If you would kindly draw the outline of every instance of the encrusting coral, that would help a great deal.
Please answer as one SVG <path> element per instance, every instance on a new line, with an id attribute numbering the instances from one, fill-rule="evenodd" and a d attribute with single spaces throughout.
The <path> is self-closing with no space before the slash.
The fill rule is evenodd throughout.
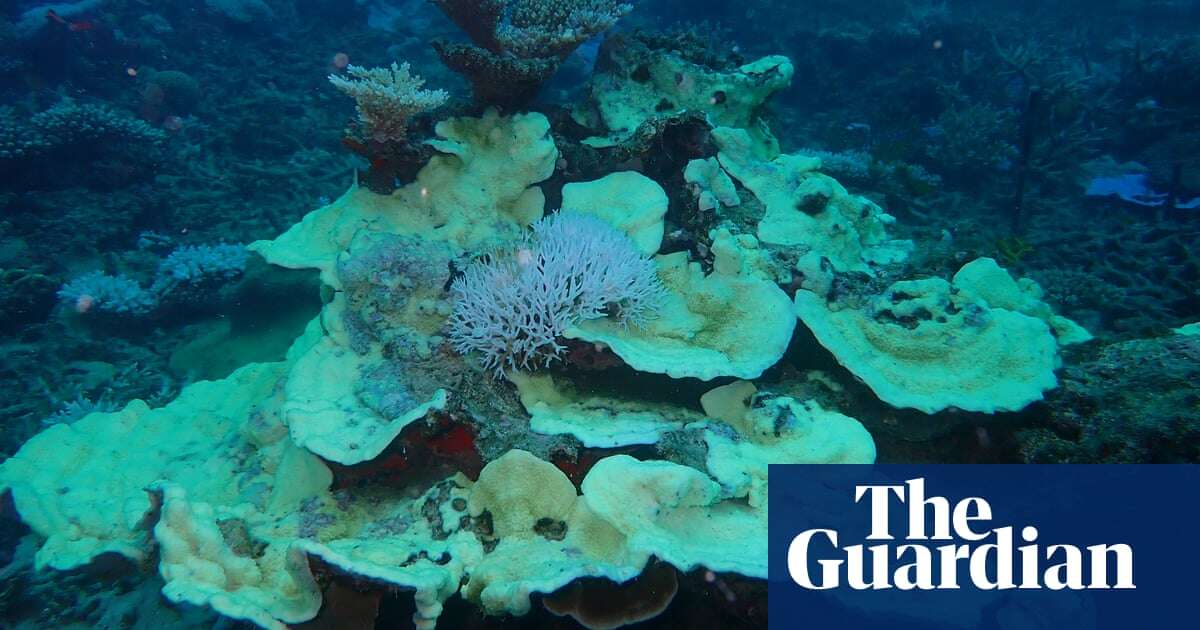
<path id="1" fill-rule="evenodd" d="M 771 95 L 791 85 L 795 69 L 787 57 L 774 54 L 746 64 L 715 68 L 692 61 L 676 50 L 667 49 L 636 35 L 609 38 L 602 47 L 596 73 L 591 78 L 589 108 L 577 108 L 576 117 L 597 117 L 607 133 L 585 140 L 586 145 L 600 147 L 614 146 L 627 141 L 643 127 L 690 112 L 700 113 L 713 127 L 733 127 L 746 130 L 763 142 L 770 133 L 759 123 L 763 107 Z"/>

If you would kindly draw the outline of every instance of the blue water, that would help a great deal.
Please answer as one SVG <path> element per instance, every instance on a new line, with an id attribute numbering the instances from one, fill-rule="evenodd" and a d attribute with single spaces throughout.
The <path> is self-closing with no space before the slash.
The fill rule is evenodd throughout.
<path id="1" fill-rule="evenodd" d="M 541 372 L 606 401 L 649 401 L 699 416 L 701 393 L 739 379 L 753 380 L 760 392 L 814 399 L 858 420 L 873 439 L 878 460 L 893 463 L 1196 463 L 1200 457 L 1200 335 L 1186 334 L 1200 318 L 1200 7 L 1195 1 L 849 0 L 723 2 L 670 0 L 493 0 L 482 3 L 416 0 L 83 0 L 51 3 L 10 0 L 0 6 L 0 459 L 8 459 L 42 431 L 119 411 L 136 399 L 163 408 L 194 382 L 223 379 L 248 364 L 281 362 L 312 320 L 328 335 L 344 334 L 365 368 L 326 375 L 379 414 L 400 413 L 445 387 L 450 409 L 421 421 L 431 435 L 405 433 L 368 463 L 331 462 L 333 489 L 352 496 L 417 496 L 454 471 L 475 479 L 481 467 L 511 448 L 529 449 L 559 466 L 577 485 L 595 459 L 618 451 L 703 468 L 704 441 L 684 431 L 616 449 L 534 435 L 515 387 L 479 372 L 478 348 L 496 347 L 502 358 L 483 362 Z M 706 274 L 720 269 L 716 229 L 762 240 L 766 282 L 789 301 L 828 273 L 822 296 L 910 330 L 937 316 L 871 301 L 895 281 L 950 277 L 972 259 L 993 258 L 1054 314 L 1074 321 L 1094 338 L 1079 345 L 1050 343 L 1052 383 L 1018 406 L 898 404 L 804 322 L 760 370 L 721 370 L 710 383 L 678 357 L 653 370 L 602 342 L 569 340 L 563 330 L 590 318 L 629 319 L 620 310 L 642 302 L 618 291 L 593 309 L 580 297 L 550 318 L 524 295 L 498 309 L 533 311 L 519 332 L 497 332 L 499 324 L 450 324 L 462 276 L 510 257 L 516 266 L 483 282 L 484 302 L 500 301 L 509 285 L 547 286 L 522 270 L 551 258 L 524 223 L 444 253 L 441 219 L 376 250 L 331 233 L 325 266 L 262 257 L 244 246 L 276 237 L 345 193 L 420 200 L 463 182 L 481 191 L 497 181 L 420 177 L 427 164 L 476 154 L 468 140 L 449 148 L 438 122 L 489 110 L 544 116 L 558 155 L 533 179 L 547 213 L 566 205 L 564 187 L 621 171 L 638 171 L 661 189 L 666 207 L 660 248 L 633 254 L 600 238 L 609 259 L 676 253 Z M 70 531 L 79 514 L 56 522 L 6 498 L 0 526 L 0 619 L 2 627 L 192 627 L 254 623 L 164 599 L 155 544 L 137 561 L 103 555 L 63 571 L 36 566 L 48 529 Z M 820 171 L 891 216 L 886 238 L 913 241 L 905 256 L 855 268 L 810 242 L 773 244 L 757 226 L 772 204 L 720 155 L 742 205 L 715 202 L 682 175 L 689 161 L 718 157 L 718 126 L 745 128 L 768 149 L 748 171 L 760 174 L 778 153 L 820 157 Z M 674 570 L 664 563 L 620 596 L 636 600 L 675 581 L 674 602 L 644 627 L 765 627 L 765 582 L 752 576 Z M 411 592 L 325 569 L 316 569 L 325 607 L 312 627 L 405 627 L 415 609 Z M 424 80 L 427 103 L 384 122 L 331 81 L 395 62 Z M 570 627 L 575 621 L 549 613 L 539 594 L 528 616 L 488 616 L 462 596 L 448 599 L 441 627 Z M 751 313 L 730 354 L 769 336 L 770 309 L 743 297 L 716 310 Z M 757 92 L 778 70 L 752 70 L 767 55 L 787 56 L 795 75 L 776 89 Z M 510 134 L 474 140 L 510 152 L 490 176 L 527 159 Z M 794 199 L 789 211 L 820 219 L 830 193 Z M 614 129 L 610 117 L 624 105 L 643 109 L 633 128 Z M 619 219 L 640 197 L 620 188 L 607 200 Z M 352 283 L 332 280 L 359 255 L 372 264 Z M 657 291 L 656 279 L 627 272 L 627 291 Z M 40 492 L 82 490 L 49 473 Z M 391 325 L 418 310 L 425 318 L 417 333 Z M 465 220 L 476 229 L 500 221 L 490 214 Z M 501 7 L 494 29 L 478 5 Z M 404 223 L 385 213 L 358 226 Z M 350 304 L 348 315 L 329 315 L 340 299 Z M 992 321 L 969 313 L 965 330 Z M 554 260 L 593 264 L 571 251 Z M 411 270 L 444 256 L 424 277 Z M 705 300 L 691 293 L 683 302 L 699 310 Z M 63 460 L 100 456 L 69 449 Z M 585 579 L 557 592 L 595 588 Z"/>

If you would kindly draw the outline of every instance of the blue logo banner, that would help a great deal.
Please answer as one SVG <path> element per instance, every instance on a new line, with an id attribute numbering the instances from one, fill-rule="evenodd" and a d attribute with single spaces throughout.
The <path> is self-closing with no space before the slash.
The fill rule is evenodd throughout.
<path id="1" fill-rule="evenodd" d="M 771 628 L 885 628 L 892 630 L 927 628 L 1038 629 L 1197 628 L 1199 551 L 1194 540 L 1200 519 L 1200 465 L 771 465 L 769 475 L 769 616 Z"/>

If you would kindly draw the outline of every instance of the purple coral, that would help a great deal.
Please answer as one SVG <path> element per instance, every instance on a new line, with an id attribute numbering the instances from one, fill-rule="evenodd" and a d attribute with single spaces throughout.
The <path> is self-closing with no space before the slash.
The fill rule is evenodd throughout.
<path id="1" fill-rule="evenodd" d="M 599 218 L 579 213 L 558 213 L 534 223 L 532 235 L 513 251 L 495 254 L 471 264 L 453 284 L 454 310 L 449 323 L 451 343 L 461 353 L 479 352 L 482 364 L 500 376 L 507 369 L 524 369 L 552 363 L 565 348 L 558 341 L 566 329 L 583 321 L 611 316 L 624 324 L 643 326 L 657 311 L 666 292 L 656 274 L 654 262 L 642 256 L 628 236 Z"/>

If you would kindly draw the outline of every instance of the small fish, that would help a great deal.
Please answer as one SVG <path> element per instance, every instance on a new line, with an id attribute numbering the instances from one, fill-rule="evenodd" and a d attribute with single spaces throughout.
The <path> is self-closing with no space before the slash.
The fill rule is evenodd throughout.
<path id="1" fill-rule="evenodd" d="M 71 32 L 84 32 L 93 30 L 97 25 L 91 21 L 74 21 L 66 19 L 50 8 L 46 13 L 46 19 L 64 27 Z"/>

